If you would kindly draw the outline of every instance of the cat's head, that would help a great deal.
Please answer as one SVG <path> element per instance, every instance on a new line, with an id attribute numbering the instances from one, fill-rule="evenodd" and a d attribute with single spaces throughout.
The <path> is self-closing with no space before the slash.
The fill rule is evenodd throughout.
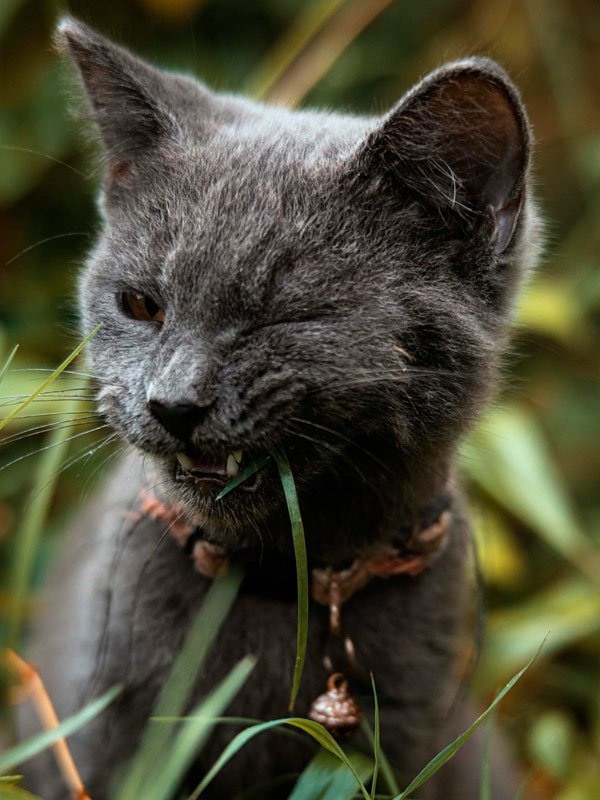
<path id="1" fill-rule="evenodd" d="M 528 189 L 530 132 L 519 94 L 501 68 L 486 59 L 471 59 L 446 66 L 428 76 L 383 117 L 361 117 L 270 107 L 232 96 L 215 94 L 191 79 L 156 70 L 69 17 L 60 23 L 57 40 L 77 64 L 104 148 L 105 174 L 101 197 L 102 229 L 81 280 L 80 297 L 84 329 L 104 323 L 90 347 L 91 363 L 100 383 L 99 409 L 126 440 L 157 460 L 168 492 L 194 516 L 232 527 L 263 517 L 282 502 L 275 471 L 268 469 L 218 503 L 214 499 L 230 473 L 277 447 L 285 448 L 305 494 L 339 481 L 385 480 L 386 470 L 437 458 L 441 465 L 486 396 L 492 380 L 515 287 L 531 254 L 535 224 Z"/>

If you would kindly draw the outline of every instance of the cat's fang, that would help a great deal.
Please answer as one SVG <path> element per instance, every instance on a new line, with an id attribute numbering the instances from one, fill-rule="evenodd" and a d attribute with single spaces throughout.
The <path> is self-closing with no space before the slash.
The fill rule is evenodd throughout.
<path id="1" fill-rule="evenodd" d="M 226 470 L 228 476 L 233 477 L 237 476 L 239 473 L 239 464 L 236 458 L 236 454 L 230 454 L 227 459 L 227 463 Z"/>
<path id="2" fill-rule="evenodd" d="M 189 458 L 186 454 L 182 453 L 176 453 L 176 457 L 182 468 L 189 471 L 193 469 L 194 463 L 191 458 Z"/>
<path id="3" fill-rule="evenodd" d="M 241 464 L 241 463 L 243 459 L 243 449 L 239 449 L 235 451 L 234 450 L 232 454 L 237 464 Z"/>

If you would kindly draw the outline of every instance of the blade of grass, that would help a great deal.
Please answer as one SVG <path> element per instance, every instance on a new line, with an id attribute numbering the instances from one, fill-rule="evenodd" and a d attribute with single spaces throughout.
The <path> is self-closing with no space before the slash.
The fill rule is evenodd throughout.
<path id="1" fill-rule="evenodd" d="M 150 775 L 148 780 L 141 790 L 140 797 L 151 797 L 155 800 L 170 800 L 190 765 L 212 731 L 219 721 L 219 717 L 246 681 L 256 662 L 255 658 L 248 656 L 240 661 L 225 678 L 194 710 L 191 717 L 181 725 L 171 747 L 162 754 L 162 764 L 157 764 L 157 775 Z"/>
<path id="2" fill-rule="evenodd" d="M 295 703 L 303 671 L 306 653 L 308 636 L 309 591 L 307 559 L 304 531 L 293 474 L 287 456 L 281 450 L 273 454 L 277 464 L 284 492 L 291 524 L 296 565 L 298 601 L 297 634 L 297 650 L 289 708 L 292 712 Z"/>
<path id="3" fill-rule="evenodd" d="M 306 800 L 306 798 L 318 798 L 318 800 L 351 800 L 356 794 L 358 787 L 355 777 L 343 763 L 332 754 L 325 750 L 320 750 L 309 763 L 298 779 L 288 800 Z M 345 753 L 363 782 L 367 781 L 373 772 L 373 760 L 361 752 L 354 751 Z"/>
<path id="4" fill-rule="evenodd" d="M 330 70 L 348 47 L 371 22 L 386 8 L 390 5 L 391 0 L 350 0 L 329 20 L 323 25 L 321 30 L 310 40 L 292 63 L 270 88 L 264 98 L 268 103 L 283 104 L 292 108 L 296 107 L 310 91 Z"/>
<path id="5" fill-rule="evenodd" d="M 231 491 L 236 488 L 242 483 L 265 466 L 271 457 L 268 454 L 258 459 L 250 465 L 235 478 L 224 487 L 216 496 L 215 500 L 219 501 Z"/>
<path id="6" fill-rule="evenodd" d="M 384 751 L 380 748 L 379 753 L 381 774 L 382 774 L 390 791 L 392 796 L 399 794 L 401 790 L 389 761 L 386 756 Z M 367 721 L 363 718 L 361 729 L 372 747 L 374 748 L 375 744 L 374 734 L 369 726 Z"/>
<path id="7" fill-rule="evenodd" d="M 38 397 L 72 362 L 80 353 L 101 328 L 102 323 L 99 323 L 83 340 L 71 353 L 42 383 L 33 393 L 6 417 L 0 421 L 0 431 L 16 416 Z"/>
<path id="8" fill-rule="evenodd" d="M 76 713 L 64 720 L 55 728 L 40 733 L 0 754 L 0 773 L 10 770 L 45 750 L 59 740 L 73 734 L 101 713 L 122 692 L 122 687 L 115 686 L 100 697 L 90 703 Z"/>
<path id="9" fill-rule="evenodd" d="M 196 800 L 217 774 L 238 751 L 250 740 L 264 731 L 283 725 L 288 725 L 300 729 L 312 737 L 315 741 L 345 764 L 352 773 L 358 784 L 361 793 L 366 800 L 370 800 L 369 794 L 354 766 L 342 749 L 327 730 L 317 723 L 307 719 L 294 717 L 272 720 L 246 729 L 235 736 L 187 800 Z"/>
<path id="10" fill-rule="evenodd" d="M 75 423 L 75 416 L 71 413 L 78 408 L 79 403 L 65 403 L 65 426 L 58 427 L 49 437 L 49 443 L 38 462 L 36 468 L 30 502 L 25 509 L 15 539 L 15 545 L 12 568 L 10 572 L 11 580 L 10 603 L 6 633 L 6 646 L 14 649 L 18 639 L 21 626 L 25 617 L 34 566 L 40 540 L 54 494 L 62 462 L 69 446 L 69 438 Z"/>
<path id="11" fill-rule="evenodd" d="M 485 737 L 482 754 L 481 773 L 480 800 L 491 800 L 491 785 L 490 762 L 490 749 L 494 715 L 492 713 L 486 723 Z"/>
<path id="12" fill-rule="evenodd" d="M 470 727 L 439 753 L 425 766 L 411 782 L 408 787 L 395 797 L 394 800 L 405 800 L 417 789 L 433 776 L 446 762 L 450 760 L 465 743 L 482 723 L 491 715 L 499 703 L 521 678 L 537 658 L 545 643 L 547 636 L 540 645 L 536 653 L 532 658 L 503 688 L 488 707 L 474 722 Z"/>
<path id="13" fill-rule="evenodd" d="M 161 692 L 152 716 L 177 716 L 182 714 L 190 696 L 197 675 L 215 638 L 235 599 L 242 579 L 242 572 L 231 568 L 226 574 L 215 580 L 203 603 L 200 611 L 193 624 L 167 681 Z M 152 775 L 156 778 L 160 768 L 162 754 L 172 738 L 172 727 L 149 722 L 129 769 L 115 794 L 118 800 L 138 800 L 143 796 L 142 789 Z"/>
<path id="14" fill-rule="evenodd" d="M 259 99 L 264 98 L 273 86 L 337 10 L 346 0 L 313 0 L 294 21 L 288 33 L 282 37 L 250 78 L 247 89 L 248 93 Z"/>
<path id="15" fill-rule="evenodd" d="M 16 344 L 10 353 L 6 360 L 4 364 L 0 369 L 0 384 L 1 384 L 15 356 L 19 346 L 20 345 Z"/>
<path id="16" fill-rule="evenodd" d="M 374 740 L 373 744 L 374 764 L 371 792 L 372 797 L 375 797 L 381 753 L 380 738 L 380 715 L 377 691 L 373 674 L 371 671 L 370 675 L 372 686 L 374 705 Z"/>

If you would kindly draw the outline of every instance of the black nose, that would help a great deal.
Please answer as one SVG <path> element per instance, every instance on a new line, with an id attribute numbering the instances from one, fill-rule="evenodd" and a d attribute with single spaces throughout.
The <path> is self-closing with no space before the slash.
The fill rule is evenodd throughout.
<path id="1" fill-rule="evenodd" d="M 187 402 L 180 402 L 168 403 L 153 399 L 148 401 L 148 406 L 151 412 L 171 434 L 180 439 L 188 441 L 195 429 L 205 417 L 213 402 L 203 406 Z"/>

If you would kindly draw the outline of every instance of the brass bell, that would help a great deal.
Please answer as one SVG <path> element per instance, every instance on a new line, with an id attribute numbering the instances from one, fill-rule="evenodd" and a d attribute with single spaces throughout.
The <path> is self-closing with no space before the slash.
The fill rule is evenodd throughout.
<path id="1" fill-rule="evenodd" d="M 338 672 L 329 676 L 327 687 L 327 691 L 318 697 L 311 706 L 308 717 L 324 726 L 335 739 L 342 740 L 351 737 L 356 731 L 362 719 L 360 707 L 348 691 L 348 684 L 344 675 Z"/>

